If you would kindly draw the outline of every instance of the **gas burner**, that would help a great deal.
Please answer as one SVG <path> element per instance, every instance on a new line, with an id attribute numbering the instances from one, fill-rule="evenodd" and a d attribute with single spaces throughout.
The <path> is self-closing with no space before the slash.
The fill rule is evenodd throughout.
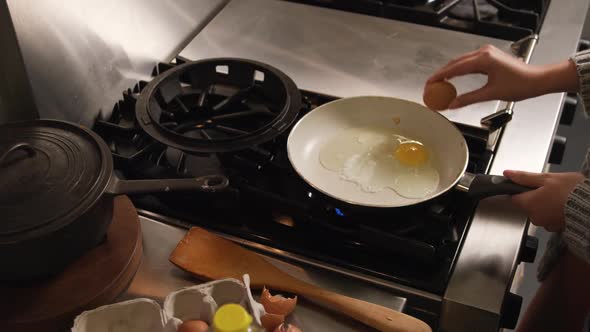
<path id="1" fill-rule="evenodd" d="M 254 146 L 269 140 L 279 135 L 293 123 L 301 107 L 301 96 L 293 81 L 280 71 L 270 66 L 250 60 L 221 58 L 181 64 L 159 75 L 142 90 L 135 108 L 137 119 L 143 130 L 156 140 L 171 147 L 188 152 L 197 153 L 225 152 L 240 150 Z"/>

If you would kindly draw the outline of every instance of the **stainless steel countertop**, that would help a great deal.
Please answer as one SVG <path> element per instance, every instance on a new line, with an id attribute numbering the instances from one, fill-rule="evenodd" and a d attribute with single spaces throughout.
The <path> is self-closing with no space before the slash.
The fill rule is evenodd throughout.
<path id="1" fill-rule="evenodd" d="M 161 304 L 168 293 L 183 287 L 203 282 L 192 277 L 169 262 L 167 258 L 186 232 L 186 229 L 171 226 L 142 216 L 141 221 L 143 244 L 143 259 L 136 275 L 125 293 L 118 298 L 117 302 L 140 297 L 153 299 Z M 348 296 L 378 304 L 397 310 L 402 311 L 405 305 L 405 299 L 397 297 L 391 293 L 362 282 L 312 268 L 303 269 L 293 265 L 268 257 L 264 257 L 269 261 L 282 270 L 299 279 L 339 293 Z M 335 314 L 301 299 L 290 321 L 305 331 L 368 331 L 367 327 L 346 317 Z"/>
<path id="2" fill-rule="evenodd" d="M 23 58 L 18 44 L 17 37 L 7 3 L 3 0 L 0 4 L 0 45 L 4 46 L 2 55 L 0 58 L 0 123 L 38 118 L 38 114 L 29 80 L 25 67 Z"/>
<path id="3" fill-rule="evenodd" d="M 488 42 L 508 51 L 511 42 L 420 25 L 287 2 L 272 0 L 233 0 L 187 46 L 179 55 L 192 60 L 215 57 L 239 57 L 261 61 L 284 71 L 300 88 L 341 97 L 364 95 L 381 95 L 398 97 L 422 103 L 422 89 L 427 76 L 458 54 L 476 49 Z M 498 109 L 500 102 L 488 102 L 445 113 L 452 120 L 480 127 L 480 119 Z M 485 84 L 482 75 L 453 80 L 459 91 Z"/>
<path id="4" fill-rule="evenodd" d="M 122 97 L 122 92 L 131 87 L 139 80 L 148 78 L 155 64 L 175 54 L 210 21 L 229 0 L 179 0 L 175 1 L 141 0 L 122 1 L 110 0 L 103 1 L 77 0 L 52 1 L 48 0 L 9 0 L 8 5 L 40 117 L 67 120 L 91 126 L 98 115 L 109 116 L 114 104 Z M 4 29 L 5 22 L 0 22 L 0 29 Z M 0 112 L 20 112 L 13 109 Z M 1 45 L 7 48 L 16 47 L 12 45 Z"/>

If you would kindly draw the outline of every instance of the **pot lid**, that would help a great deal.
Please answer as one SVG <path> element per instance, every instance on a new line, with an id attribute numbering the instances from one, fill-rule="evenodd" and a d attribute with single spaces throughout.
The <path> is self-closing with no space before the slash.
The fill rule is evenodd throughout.
<path id="1" fill-rule="evenodd" d="M 47 228 L 60 227 L 77 218 L 93 205 L 103 192 L 112 172 L 112 160 L 106 146 L 96 134 L 75 124 L 52 120 L 36 120 L 24 122 L 0 124 L 0 214 L 3 220 L 0 224 L 0 236 L 36 232 Z"/>

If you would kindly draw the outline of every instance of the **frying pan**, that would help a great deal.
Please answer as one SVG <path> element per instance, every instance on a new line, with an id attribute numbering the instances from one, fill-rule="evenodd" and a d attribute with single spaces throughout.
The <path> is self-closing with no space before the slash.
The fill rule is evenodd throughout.
<path id="1" fill-rule="evenodd" d="M 456 126 L 442 115 L 414 102 L 390 97 L 362 96 L 341 99 L 322 105 L 307 114 L 297 123 L 289 134 L 287 146 L 289 160 L 297 173 L 310 185 L 324 194 L 353 205 L 388 208 L 414 205 L 433 198 L 455 188 L 465 192 L 477 199 L 496 195 L 521 193 L 532 189 L 514 183 L 502 176 L 466 173 L 469 154 L 468 147 L 463 136 Z M 319 159 L 319 152 L 325 143 L 346 128 L 365 128 L 386 129 L 392 132 L 421 142 L 433 152 L 440 179 L 437 189 L 425 197 L 417 198 L 404 197 L 389 189 L 372 193 L 363 191 L 357 184 L 341 179 L 338 173 L 327 169 L 322 166 Z"/>

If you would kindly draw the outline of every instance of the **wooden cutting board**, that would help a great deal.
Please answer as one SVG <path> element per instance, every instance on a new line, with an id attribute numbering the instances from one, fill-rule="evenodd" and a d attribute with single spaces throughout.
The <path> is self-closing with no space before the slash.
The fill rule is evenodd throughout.
<path id="1" fill-rule="evenodd" d="M 62 331 L 71 327 L 74 318 L 84 310 L 91 309 L 112 301 L 125 290 L 134 276 L 141 262 L 142 248 L 140 222 L 135 208 L 127 196 L 119 196 L 115 198 L 113 219 L 107 233 L 107 240 L 67 267 L 62 273 L 51 279 L 23 286 L 0 284 L 0 293 L 2 297 L 0 304 L 0 331 L 17 331 L 21 332 L 34 331 Z"/>
<path id="2" fill-rule="evenodd" d="M 322 289 L 294 278 L 267 262 L 263 257 L 232 242 L 194 226 L 179 243 L 170 256 L 171 262 L 186 271 L 195 275 L 200 278 L 210 279 L 235 278 L 240 280 L 243 274 L 249 273 L 253 289 L 265 286 L 271 289 L 284 291 L 299 295 L 327 308 L 344 314 L 378 330 L 390 332 L 431 332 L 431 328 L 424 322 L 408 315 L 371 303 L 351 298 Z"/>

